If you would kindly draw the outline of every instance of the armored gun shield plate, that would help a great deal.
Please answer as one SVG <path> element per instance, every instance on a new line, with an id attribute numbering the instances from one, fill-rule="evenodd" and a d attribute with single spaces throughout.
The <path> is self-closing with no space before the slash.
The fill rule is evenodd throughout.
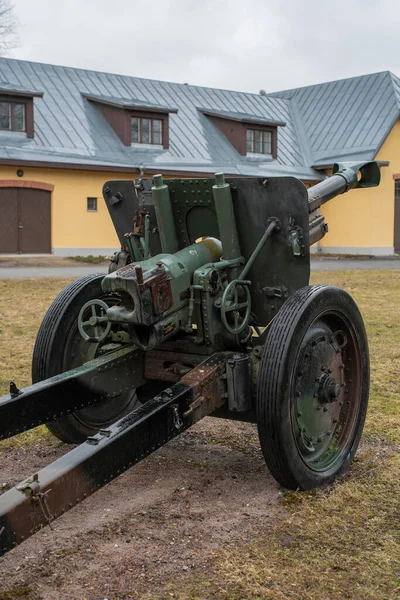
<path id="1" fill-rule="evenodd" d="M 306 188 L 301 181 L 291 177 L 265 179 L 259 178 L 239 178 L 225 180 L 230 184 L 233 204 L 241 252 L 247 263 L 273 216 L 280 221 L 280 231 L 268 240 L 246 277 L 253 283 L 250 287 L 252 311 L 262 326 L 270 322 L 286 299 L 298 289 L 308 284 L 310 271 L 309 256 L 309 232 L 308 199 Z M 199 237 L 208 236 L 220 239 L 212 188 L 214 179 L 198 179 L 166 180 L 170 193 L 173 214 L 180 248 L 187 246 L 195 242 Z M 140 202 L 141 195 L 149 192 L 142 192 L 138 194 Z"/>
<path id="2" fill-rule="evenodd" d="M 306 189 L 301 181 L 291 177 L 262 179 L 258 178 L 228 180 L 231 184 L 234 209 L 241 251 L 247 262 L 266 229 L 270 218 L 274 217 L 279 220 L 280 230 L 268 239 L 259 256 L 246 276 L 253 283 L 250 287 L 253 312 L 262 326 L 268 324 L 275 316 L 285 300 L 298 289 L 308 284 L 310 272 L 308 198 Z"/>
<path id="3" fill-rule="evenodd" d="M 226 180 L 230 185 L 241 251 L 247 262 L 266 230 L 270 218 L 274 217 L 280 221 L 280 232 L 269 238 L 247 276 L 252 282 L 250 289 L 252 310 L 261 326 L 268 324 L 288 297 L 309 282 L 309 223 L 307 190 L 302 182 L 292 177 L 273 177 L 268 179 L 260 178 L 230 178 Z M 164 180 L 169 189 L 179 249 L 189 246 L 199 238 L 207 236 L 220 239 L 212 188 L 215 182 L 213 178 Z M 152 179 L 144 179 L 137 194 L 132 182 L 126 181 L 108 181 L 104 187 L 104 196 L 122 245 L 128 224 L 133 221 L 135 210 L 146 210 L 150 216 L 150 249 L 152 257 L 162 251 L 151 191 Z M 112 205 L 112 198 L 117 198 L 117 202 Z"/>
<path id="4" fill-rule="evenodd" d="M 144 211 L 149 214 L 150 220 L 150 229 L 149 244 L 151 256 L 155 256 L 161 252 L 161 246 L 151 189 L 152 179 L 144 179 L 138 194 L 133 181 L 125 180 L 111 180 L 105 183 L 103 187 L 103 196 L 122 248 L 126 246 L 125 234 L 133 229 L 137 211 Z"/>

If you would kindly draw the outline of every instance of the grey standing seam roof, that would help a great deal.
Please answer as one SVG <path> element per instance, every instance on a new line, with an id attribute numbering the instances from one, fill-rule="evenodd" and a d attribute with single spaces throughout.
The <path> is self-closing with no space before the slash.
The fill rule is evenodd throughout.
<path id="1" fill-rule="evenodd" d="M 278 98 L 267 98 L 252 94 L 205 88 L 71 68 L 2 58 L 0 62 L 0 81 L 11 87 L 43 91 L 43 97 L 34 99 L 35 137 L 31 139 L 15 132 L 0 132 L 0 158 L 29 161 L 136 168 L 141 164 L 146 169 L 205 172 L 220 170 L 233 175 L 291 175 L 318 180 L 321 175 L 306 165 L 298 141 L 289 101 Z M 123 105 L 147 105 L 178 110 L 169 116 L 169 149 L 143 146 L 125 147 L 95 104 L 84 96 L 108 99 Z M 285 122 L 285 126 L 279 128 L 279 145 L 278 158 L 241 156 L 214 124 L 200 110 L 225 111 L 246 115 L 266 121 Z"/>
<path id="2" fill-rule="evenodd" d="M 11 59 L 0 58 L 0 89 L 37 92 L 34 102 L 35 135 L 31 140 L 22 133 L 0 131 L 0 160 L 35 161 L 104 167 L 143 168 L 162 171 L 203 172 L 223 171 L 232 175 L 252 175 L 256 176 L 289 175 L 312 180 L 322 179 L 323 175 L 311 167 L 339 160 L 353 160 L 373 158 L 399 114 L 400 106 L 400 79 L 387 72 L 264 95 L 193 86 Z M 110 100 L 122 106 L 150 106 L 178 111 L 169 114 L 169 149 L 140 145 L 125 146 L 95 104 L 88 97 Z M 278 155 L 276 160 L 263 156 L 241 156 L 221 132 L 202 111 L 214 112 L 285 125 L 278 127 Z"/>
<path id="3" fill-rule="evenodd" d="M 269 94 L 270 97 L 283 98 L 290 102 L 301 128 L 298 138 L 303 147 L 303 152 L 308 158 L 307 164 L 314 166 L 329 164 L 335 161 L 372 160 L 375 156 L 399 116 L 400 104 L 400 80 L 389 71 L 362 76 Z"/>

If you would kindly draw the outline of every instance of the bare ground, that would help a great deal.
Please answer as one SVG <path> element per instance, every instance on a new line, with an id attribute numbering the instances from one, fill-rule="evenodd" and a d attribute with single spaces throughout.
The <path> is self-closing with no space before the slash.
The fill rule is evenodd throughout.
<path id="1" fill-rule="evenodd" d="M 162 594 L 164 581 L 187 575 L 192 578 L 198 568 L 203 573 L 215 552 L 251 541 L 285 512 L 279 501 L 282 492 L 268 472 L 259 450 L 255 428 L 252 424 L 236 423 L 207 418 L 85 501 L 55 522 L 53 531 L 46 528 L 6 555 L 0 562 L 0 598 L 26 597 L 44 600 L 57 599 L 141 598 L 150 593 Z M 2 453 L 1 482 L 8 488 L 62 454 L 67 448 L 50 439 L 33 447 L 11 448 Z M 210 443 L 222 439 L 226 442 Z"/>

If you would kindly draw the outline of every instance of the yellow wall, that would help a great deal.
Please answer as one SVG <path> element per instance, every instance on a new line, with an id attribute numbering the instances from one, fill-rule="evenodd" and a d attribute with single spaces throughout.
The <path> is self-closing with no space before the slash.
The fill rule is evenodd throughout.
<path id="1" fill-rule="evenodd" d="M 52 245 L 54 253 L 59 253 L 58 249 L 71 249 L 70 255 L 78 254 L 74 249 L 89 249 L 95 251 L 96 248 L 103 249 L 119 249 L 120 245 L 104 201 L 102 197 L 102 187 L 107 180 L 115 179 L 134 179 L 138 175 L 134 173 L 116 173 L 21 167 L 24 172 L 23 178 L 18 178 L 16 172 L 19 167 L 0 167 L 0 179 L 31 180 L 54 184 L 54 189 L 51 195 L 51 213 Z M 98 212 L 87 212 L 87 197 L 97 197 Z"/>
<path id="2" fill-rule="evenodd" d="M 323 206 L 321 211 L 324 215 L 329 226 L 329 232 L 321 241 L 320 245 L 323 251 L 343 249 L 343 251 L 350 251 L 354 249 L 365 248 L 365 252 L 388 254 L 393 252 L 394 236 L 394 188 L 393 173 L 400 173 L 400 121 L 398 121 L 393 128 L 377 155 L 375 160 L 389 161 L 390 165 L 381 169 L 381 182 L 378 188 L 362 189 L 353 190 L 333 199 Z"/>
<path id="3" fill-rule="evenodd" d="M 25 173 L 22 179 L 39 181 L 53 184 L 51 213 L 52 229 L 52 246 L 54 254 L 67 254 L 88 253 L 99 254 L 119 248 L 119 243 L 102 196 L 102 187 L 107 180 L 118 179 L 134 179 L 138 173 L 115 173 L 41 168 L 21 167 Z M 388 254 L 393 253 L 394 199 L 393 173 L 400 173 L 400 120 L 393 128 L 377 155 L 377 160 L 389 161 L 391 166 L 382 168 L 382 180 L 379 187 L 366 190 L 353 190 L 332 200 L 321 208 L 329 227 L 329 232 L 319 244 L 322 251 Z M 22 180 L 15 175 L 19 167 L 0 167 L 0 179 L 9 179 Z M 98 212 L 87 212 L 87 197 L 98 197 Z"/>

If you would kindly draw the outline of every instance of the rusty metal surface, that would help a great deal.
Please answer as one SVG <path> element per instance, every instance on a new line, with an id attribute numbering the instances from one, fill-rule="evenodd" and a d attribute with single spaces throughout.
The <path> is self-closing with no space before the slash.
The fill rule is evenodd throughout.
<path id="1" fill-rule="evenodd" d="M 214 355 L 184 376 L 180 381 L 183 384 L 190 386 L 194 391 L 194 399 L 184 416 L 188 419 L 192 420 L 193 423 L 210 414 L 227 403 L 227 398 L 226 388 L 224 382 L 224 378 L 227 360 L 232 356 L 232 352 L 222 352 Z"/>
<path id="2" fill-rule="evenodd" d="M 321 215 L 315 219 L 310 223 L 309 240 L 310 246 L 322 239 L 328 231 L 328 225 L 325 221 L 324 217 Z"/>
<path id="3" fill-rule="evenodd" d="M 177 382 L 186 373 L 204 360 L 204 356 L 191 354 L 180 352 L 175 352 L 159 350 L 153 350 L 145 352 L 144 374 L 145 378 L 151 380 L 157 380 L 173 382 Z"/>
<path id="4" fill-rule="evenodd" d="M 173 306 L 173 298 L 170 279 L 167 277 L 167 273 L 163 269 L 161 274 L 155 275 L 146 281 L 146 284 L 150 286 L 154 315 L 161 315 Z"/>

